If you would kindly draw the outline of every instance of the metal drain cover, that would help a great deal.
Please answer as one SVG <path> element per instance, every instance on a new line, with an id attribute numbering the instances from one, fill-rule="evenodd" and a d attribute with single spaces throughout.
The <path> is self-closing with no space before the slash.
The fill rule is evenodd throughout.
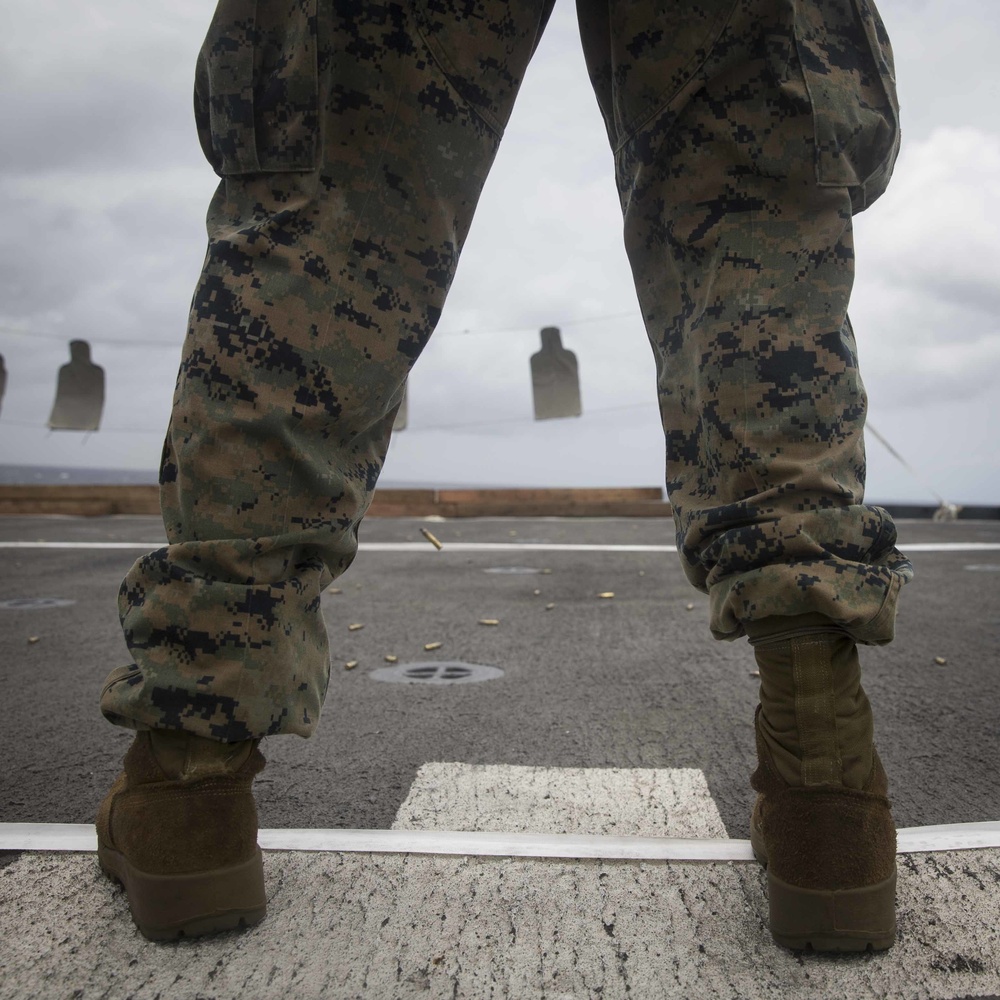
<path id="1" fill-rule="evenodd" d="M 483 569 L 484 573 L 494 574 L 527 575 L 538 574 L 542 571 L 536 568 L 519 566 L 511 566 L 507 567 L 494 567 Z"/>
<path id="2" fill-rule="evenodd" d="M 372 679 L 384 682 L 433 685 L 447 685 L 475 683 L 494 679 L 503 676 L 503 669 L 491 666 L 454 661 L 425 661 L 421 662 L 399 664 L 374 670 L 369 675 Z"/>
<path id="3" fill-rule="evenodd" d="M 54 598 L 38 597 L 34 598 L 19 598 L 0 600 L 0 609 L 13 610 L 33 610 L 69 606 L 75 604 L 75 600 Z"/>

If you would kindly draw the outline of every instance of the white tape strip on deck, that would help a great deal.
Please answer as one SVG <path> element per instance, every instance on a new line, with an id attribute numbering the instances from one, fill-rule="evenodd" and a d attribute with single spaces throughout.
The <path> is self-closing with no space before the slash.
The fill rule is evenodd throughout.
<path id="1" fill-rule="evenodd" d="M 702 773 L 694 769 L 572 769 L 433 763 L 422 766 L 390 830 L 264 829 L 258 835 L 262 849 L 276 851 L 375 853 L 693 862 L 754 860 L 749 841 L 728 838 Z M 1000 848 L 1000 821 L 902 829 L 898 831 L 898 854 Z M 0 851 L 96 851 L 96 835 L 91 824 L 0 824 Z"/>
<path id="2" fill-rule="evenodd" d="M 699 861 L 753 861 L 749 840 L 709 838 L 700 839 L 561 834 L 540 835 L 473 832 L 317 829 L 262 829 L 257 840 L 264 850 L 285 851 L 418 854 L 552 858 Z M 897 854 L 1000 848 L 1000 821 L 899 829 Z M 92 824 L 30 824 L 0 823 L 0 851 L 96 852 L 97 840 Z"/>
<path id="3" fill-rule="evenodd" d="M 312 829 L 264 829 L 259 832 L 258 842 L 263 849 L 277 851 L 454 855 L 582 859 L 586 858 L 652 861 L 753 861 L 749 840 L 620 837 L 565 834 L 561 835 L 499 834 L 476 832 Z M 94 852 L 98 843 L 92 824 L 32 824 L 0 823 L 0 851 Z M 898 831 L 898 854 L 1000 848 L 1000 821 L 902 829 Z"/>

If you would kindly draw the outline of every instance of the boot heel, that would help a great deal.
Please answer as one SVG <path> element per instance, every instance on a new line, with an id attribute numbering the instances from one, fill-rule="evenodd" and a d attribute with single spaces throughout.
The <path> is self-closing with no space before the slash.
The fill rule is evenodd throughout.
<path id="1" fill-rule="evenodd" d="M 148 940 L 171 940 L 183 936 L 192 937 L 256 924 L 266 915 L 266 905 L 261 850 L 245 862 L 225 868 L 189 874 L 167 875 L 148 874 L 133 867 L 121 853 L 99 846 L 98 857 L 101 868 L 125 887 L 134 922 Z"/>
<path id="2" fill-rule="evenodd" d="M 847 952 L 888 949 L 895 939 L 895 898 L 896 872 L 881 883 L 853 889 L 837 890 L 813 890 L 787 884 L 768 869 L 768 892 L 771 933 L 778 945 L 795 949 L 812 948 L 817 951 Z"/>

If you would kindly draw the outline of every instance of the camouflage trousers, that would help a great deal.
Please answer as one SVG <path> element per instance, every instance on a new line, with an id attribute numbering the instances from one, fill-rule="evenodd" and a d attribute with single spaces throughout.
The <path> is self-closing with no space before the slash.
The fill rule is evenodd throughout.
<path id="1" fill-rule="evenodd" d="M 209 252 L 194 296 L 162 462 L 160 495 L 169 545 L 139 559 L 121 586 L 120 617 L 134 663 L 113 672 L 103 688 L 102 710 L 113 722 L 134 727 L 180 728 L 225 741 L 284 732 L 308 735 L 317 723 L 329 676 L 329 647 L 320 608 L 321 590 L 352 563 L 407 377 L 438 321 L 480 195 L 527 66 L 551 9 L 551 0 L 397 0 L 378 4 L 335 0 L 221 0 L 198 64 L 195 114 L 205 154 L 222 179 L 208 213 Z M 710 595 L 712 631 L 717 638 L 738 638 L 749 620 L 811 612 L 825 614 L 864 644 L 891 640 L 899 587 L 911 574 L 886 511 L 863 504 L 865 397 L 847 310 L 853 277 L 852 215 L 878 197 L 888 180 L 899 143 L 890 44 L 869 0 L 579 0 L 580 35 L 613 152 L 628 255 L 655 358 L 666 447 L 666 477 L 683 567 L 693 584 Z"/>

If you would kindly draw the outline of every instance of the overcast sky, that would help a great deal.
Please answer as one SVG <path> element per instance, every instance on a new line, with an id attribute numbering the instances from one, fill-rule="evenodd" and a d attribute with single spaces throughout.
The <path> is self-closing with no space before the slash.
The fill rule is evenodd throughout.
<path id="1" fill-rule="evenodd" d="M 152 469 L 157 464 L 190 296 L 204 253 L 204 210 L 216 180 L 198 148 L 190 109 L 193 66 L 214 5 L 196 0 L 153 5 L 113 0 L 35 0 L 8 6 L 0 48 L 0 196 L 5 218 L 0 240 L 0 349 L 10 376 L 0 415 L 0 463 Z M 382 483 L 586 486 L 661 486 L 663 446 L 656 410 L 652 355 L 641 325 L 624 251 L 611 156 L 581 56 L 573 2 L 560 0 L 528 75 L 483 198 L 441 325 L 410 380 L 409 427 L 393 440 Z M 870 403 L 870 423 L 908 460 L 911 473 L 869 436 L 869 499 L 877 501 L 1000 503 L 1000 449 L 997 445 L 1000 382 L 1000 4 L 995 0 L 883 0 L 880 8 L 894 43 L 903 120 L 904 146 L 889 193 L 858 221 L 858 274 L 852 312 Z M 57 373 L 72 338 L 86 338 L 107 375 L 107 403 L 100 433 L 47 432 Z M 584 417 L 534 423 L 528 362 L 545 325 L 558 325 L 580 365 Z"/>

